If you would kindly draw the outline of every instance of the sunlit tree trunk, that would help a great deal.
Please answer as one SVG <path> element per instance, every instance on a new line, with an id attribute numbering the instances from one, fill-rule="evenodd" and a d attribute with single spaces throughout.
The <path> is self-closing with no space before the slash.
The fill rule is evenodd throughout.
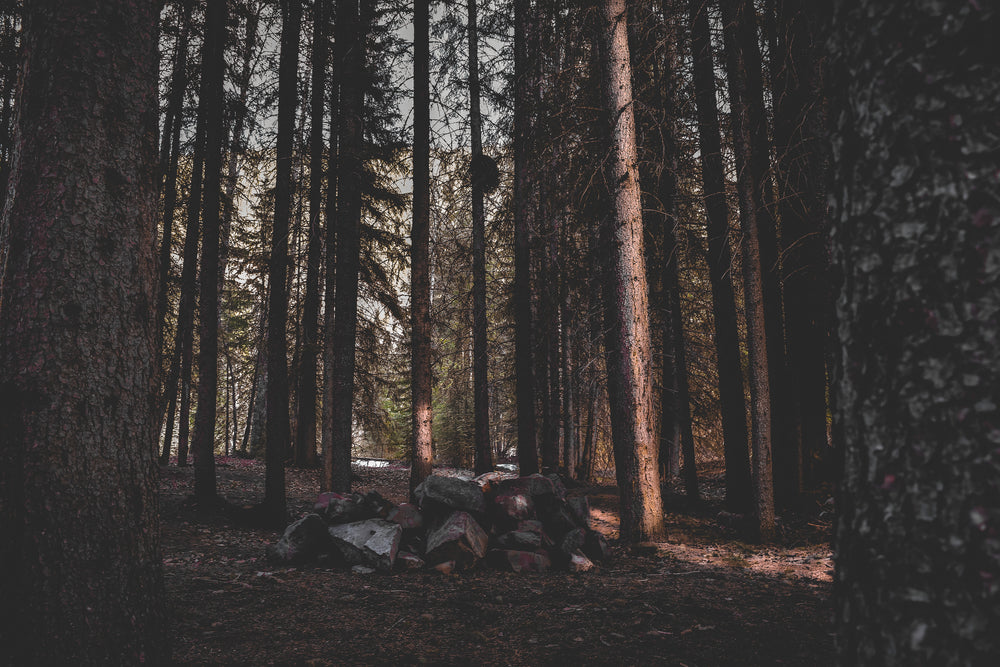
<path id="1" fill-rule="evenodd" d="M 199 375 L 194 437 L 192 443 L 195 472 L 195 497 L 200 507 L 205 507 L 216 500 L 216 481 L 214 452 L 218 386 L 219 259 L 221 172 L 222 167 L 224 80 L 224 53 L 227 9 L 225 0 L 209 0 L 206 12 L 205 35 L 203 45 L 201 96 L 207 103 L 205 177 L 199 316 Z"/>
<path id="2" fill-rule="evenodd" d="M 21 79 L 7 210 L 0 228 L 0 635 L 0 661 L 28 665 L 169 663 L 156 496 L 157 352 L 154 348 L 157 203 L 157 13 L 155 3 L 67 1 L 25 4 Z"/>
<path id="3" fill-rule="evenodd" d="M 830 38 L 830 89 L 839 93 L 831 102 L 834 264 L 843 272 L 837 301 L 838 339 L 834 380 L 836 445 L 843 453 L 843 482 L 839 489 L 834 593 L 841 665 L 989 665 L 1000 655 L 1000 510 L 997 406 L 1000 402 L 1000 365 L 997 358 L 1000 213 L 996 197 L 996 111 L 1000 93 L 1000 64 L 996 49 L 1000 12 L 995 4 L 884 2 L 837 2 Z"/>
<path id="4" fill-rule="evenodd" d="M 429 242 L 430 222 L 430 84 L 429 0 L 417 0 L 414 4 L 414 125 L 413 168 L 414 180 L 413 219 L 411 237 L 411 295 L 412 375 L 411 379 L 413 439 L 410 482 L 411 493 L 432 471 L 432 402 Z"/>
<path id="5" fill-rule="evenodd" d="M 601 44 L 603 101 L 610 125 L 610 153 L 607 170 L 612 189 L 613 206 L 603 235 L 609 255 L 604 289 L 605 301 L 605 341 L 608 371 L 608 386 L 619 491 L 621 496 L 621 536 L 625 541 L 638 542 L 660 538 L 664 533 L 657 459 L 657 449 L 653 429 L 653 393 L 651 373 L 651 350 L 641 208 L 638 178 L 625 0 L 604 0 L 601 4 L 602 15 Z"/>

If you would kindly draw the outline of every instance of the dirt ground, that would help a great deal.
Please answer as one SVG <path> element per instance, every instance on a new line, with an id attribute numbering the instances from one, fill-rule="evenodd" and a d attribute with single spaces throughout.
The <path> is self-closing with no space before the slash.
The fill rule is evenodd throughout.
<path id="1" fill-rule="evenodd" d="M 830 605 L 831 567 L 828 520 L 819 505 L 806 516 L 784 518 L 779 544 L 759 547 L 741 542 L 722 511 L 720 470 L 702 471 L 704 500 L 691 504 L 678 495 L 668 494 L 667 541 L 633 551 L 615 545 L 613 562 L 591 573 L 514 574 L 483 569 L 448 576 L 432 571 L 366 575 L 322 567 L 276 568 L 264 559 L 265 546 L 277 540 L 277 533 L 235 526 L 220 513 L 200 514 L 191 505 L 193 469 L 171 466 L 161 469 L 161 506 L 165 576 L 174 634 L 174 659 L 180 664 L 281 665 L 407 665 L 412 664 L 481 665 L 807 665 L 817 667 L 834 663 Z M 258 502 L 263 494 L 263 466 L 257 462 L 223 458 L 218 469 L 219 494 L 237 505 Z M 408 469 L 394 468 L 356 468 L 355 491 L 375 490 L 396 503 L 406 500 Z M 618 536 L 616 488 L 604 486 L 572 489 L 589 496 L 597 528 L 612 540 Z M 289 509 L 297 518 L 312 505 L 319 487 L 316 471 L 287 470 Z"/>

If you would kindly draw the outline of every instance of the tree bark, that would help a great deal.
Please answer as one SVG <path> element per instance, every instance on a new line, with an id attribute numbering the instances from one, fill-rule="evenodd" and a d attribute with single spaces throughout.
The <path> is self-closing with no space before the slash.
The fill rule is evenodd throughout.
<path id="1" fill-rule="evenodd" d="M 707 224 L 709 273 L 712 291 L 712 306 L 718 369 L 719 398 L 723 432 L 726 473 L 726 502 L 731 511 L 748 511 L 751 501 L 751 478 L 746 423 L 746 412 L 735 301 L 730 272 L 733 262 L 729 238 L 729 227 L 716 96 L 714 67 L 707 11 L 707 0 L 689 0 L 693 62 L 693 79 L 697 109 L 704 204 Z"/>
<path id="2" fill-rule="evenodd" d="M 663 537 L 663 523 L 656 447 L 653 430 L 653 403 L 651 371 L 651 350 L 640 195 L 638 180 L 625 0 L 604 0 L 601 4 L 602 13 L 601 50 L 603 75 L 602 88 L 604 106 L 610 121 L 609 181 L 612 185 L 613 208 L 605 226 L 604 235 L 609 254 L 605 287 L 605 318 L 608 385 L 617 476 L 621 498 L 621 536 L 624 541 L 639 542 Z"/>
<path id="3" fill-rule="evenodd" d="M 1000 656 L 1000 499 L 996 483 L 999 467 L 997 406 L 1000 402 L 1000 366 L 997 361 L 1000 212 L 996 197 L 996 109 L 1000 94 L 1000 64 L 996 49 L 1000 11 L 991 3 L 868 2 L 836 2 L 830 40 L 832 113 L 834 263 L 842 272 L 837 309 L 839 339 L 835 370 L 835 437 L 844 457 L 843 482 L 839 490 L 834 593 L 840 662 L 844 665 L 987 665 Z"/>
<path id="4" fill-rule="evenodd" d="M 315 0 L 313 12 L 312 79 L 310 158 L 309 227 L 308 233 L 306 291 L 303 309 L 302 346 L 299 374 L 298 411 L 295 457 L 295 465 L 302 467 L 316 467 L 316 409 L 319 308 L 320 302 L 319 279 L 322 247 L 320 217 L 322 202 L 324 143 L 325 91 L 327 62 L 327 0 Z"/>
<path id="5" fill-rule="evenodd" d="M 411 241 L 411 295 L 412 375 L 411 380 L 413 441 L 411 458 L 410 495 L 432 471 L 432 398 L 429 245 L 430 219 L 430 96 L 429 65 L 430 61 L 429 30 L 430 9 L 428 0 L 416 0 L 414 24 L 414 123 L 413 170 L 414 176 L 413 221 Z"/>
<path id="6" fill-rule="evenodd" d="M 286 330 L 288 310 L 288 235 L 293 193 L 292 170 L 300 28 L 302 9 L 301 0 L 281 0 L 282 23 L 279 71 L 275 204 L 269 269 L 268 330 L 267 335 L 266 448 L 265 495 L 262 508 L 264 522 L 282 526 L 286 520 L 286 509 L 284 464 L 290 441 L 289 406 Z"/>
<path id="7" fill-rule="evenodd" d="M 194 494 L 199 507 L 205 508 L 216 502 L 216 481 L 214 452 L 218 389 L 219 251 L 221 171 L 222 167 L 224 83 L 224 53 L 227 11 L 226 0 L 210 0 L 207 6 L 202 63 L 201 98 L 207 101 L 206 128 L 206 145 L 201 266 L 201 289 L 199 309 L 199 367 L 195 429 L 192 447 L 194 458 Z"/>
<path id="8" fill-rule="evenodd" d="M 157 13 L 153 3 L 64 1 L 57 3 L 26 3 L 18 113 L 8 206 L 0 230 L 0 505 L 0 643 L 5 659 L 18 664 L 63 664 L 69 656 L 79 664 L 169 663 L 156 496 L 156 385 L 155 314 L 157 186 Z"/>
<path id="9" fill-rule="evenodd" d="M 474 434 L 475 460 L 474 469 L 477 475 L 493 470 L 492 452 L 490 441 L 486 293 L 484 175 L 478 165 L 483 161 L 480 98 L 477 10 L 476 0 L 468 0 L 469 77 L 471 149 L 472 231 L 473 322 Z"/>
<path id="10" fill-rule="evenodd" d="M 328 465 L 332 464 L 332 491 L 346 492 L 350 490 L 354 380 L 358 310 L 358 285 L 360 265 L 360 246 L 362 169 L 363 109 L 366 23 L 371 7 L 366 5 L 359 10 L 356 0 L 344 0 L 337 5 L 337 40 L 345 43 L 341 97 L 338 164 L 339 170 L 339 191 L 336 273 L 334 343 L 331 442 Z"/>
<path id="11" fill-rule="evenodd" d="M 528 163 L 532 137 L 530 99 L 535 92 L 530 67 L 528 43 L 535 28 L 529 0 L 514 0 L 514 66 L 515 72 L 513 148 L 514 156 L 514 268 L 513 301 L 515 336 L 515 368 L 518 441 L 517 448 L 519 471 L 522 476 L 538 472 L 538 456 L 535 408 L 535 381 L 532 357 L 532 325 L 530 273 L 531 185 Z"/>

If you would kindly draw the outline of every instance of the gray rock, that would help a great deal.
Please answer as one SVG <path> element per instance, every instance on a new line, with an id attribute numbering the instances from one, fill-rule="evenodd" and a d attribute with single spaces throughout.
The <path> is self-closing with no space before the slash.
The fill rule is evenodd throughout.
<path id="1" fill-rule="evenodd" d="M 489 516 L 495 525 L 495 529 L 499 531 L 507 531 L 516 527 L 521 521 L 535 518 L 536 514 L 534 500 L 530 494 L 514 490 L 495 493 L 497 494 L 491 496 L 489 502 Z"/>
<path id="2" fill-rule="evenodd" d="M 480 514 L 484 513 L 486 508 L 485 501 L 482 490 L 475 482 L 437 475 L 430 475 L 415 489 L 414 494 L 420 506 L 425 512 L 439 510 L 444 508 Z"/>
<path id="3" fill-rule="evenodd" d="M 268 546 L 266 551 L 267 557 L 270 561 L 290 564 L 303 562 L 317 556 L 330 546 L 325 523 L 319 515 L 311 513 L 287 526 L 282 536 L 276 544 Z"/>
<path id="4" fill-rule="evenodd" d="M 510 472 L 499 470 L 494 470 L 475 477 L 472 481 L 479 485 L 485 494 L 489 495 L 496 485 L 500 482 L 504 480 L 516 478 L 516 474 Z"/>
<path id="5" fill-rule="evenodd" d="M 530 551 L 542 548 L 542 536 L 541 532 L 520 531 L 511 531 L 500 536 L 497 540 L 497 545 L 505 549 Z"/>
<path id="6" fill-rule="evenodd" d="M 471 515 L 463 511 L 456 511 L 451 514 L 440 526 L 428 532 L 425 558 L 428 563 L 439 563 L 453 559 L 459 567 L 470 567 L 485 555 L 488 542 L 487 534 Z"/>
<path id="7" fill-rule="evenodd" d="M 496 493 L 500 494 L 512 492 L 528 495 L 535 499 L 547 496 L 556 496 L 556 490 L 551 480 L 537 473 L 535 474 L 501 481 L 496 484 Z"/>
<path id="8" fill-rule="evenodd" d="M 579 527 L 586 529 L 591 529 L 591 519 L 589 501 L 586 496 L 575 496 L 566 499 L 567 507 L 571 515 Z"/>
<path id="9" fill-rule="evenodd" d="M 363 565 L 354 565 L 351 569 L 352 572 L 356 574 L 366 575 L 375 573 L 377 569 Z"/>
<path id="10" fill-rule="evenodd" d="M 591 530 L 586 533 L 584 544 L 581 550 L 590 559 L 598 563 L 603 563 L 610 559 L 611 554 L 610 547 L 603 535 L 596 531 Z"/>
<path id="11" fill-rule="evenodd" d="M 363 521 L 332 526 L 327 530 L 334 546 L 349 564 L 358 564 L 371 566 L 381 571 L 390 571 L 394 564 L 402 535 L 402 529 L 398 524 L 380 519 L 372 519 Z"/>
<path id="12" fill-rule="evenodd" d="M 586 539 L 586 533 L 584 529 L 580 528 L 575 528 L 565 535 L 560 543 L 560 550 L 565 556 L 570 557 L 582 548 Z"/>

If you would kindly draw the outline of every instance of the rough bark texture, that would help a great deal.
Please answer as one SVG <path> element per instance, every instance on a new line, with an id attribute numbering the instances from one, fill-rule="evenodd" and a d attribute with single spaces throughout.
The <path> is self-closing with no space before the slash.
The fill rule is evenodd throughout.
<path id="1" fill-rule="evenodd" d="M 656 446 L 653 430 L 653 393 L 651 373 L 651 351 L 640 195 L 638 180 L 630 66 L 626 22 L 626 4 L 624 0 L 605 0 L 602 4 L 601 49 L 603 77 L 602 88 L 604 106 L 609 115 L 610 151 L 607 170 L 612 189 L 613 204 L 604 235 L 609 254 L 605 287 L 605 331 L 609 398 L 611 406 L 612 433 L 621 503 L 621 537 L 627 541 L 638 542 L 662 537 L 663 523 Z"/>
<path id="2" fill-rule="evenodd" d="M 727 75 L 732 103 L 731 124 L 737 175 L 737 188 L 740 210 L 740 223 L 743 234 L 741 244 L 744 287 L 744 306 L 746 318 L 750 398 L 753 506 L 754 528 L 757 539 L 768 542 L 774 535 L 774 501 L 771 452 L 773 424 L 768 346 L 770 341 L 767 335 L 763 280 L 758 234 L 762 226 L 757 221 L 758 215 L 764 212 L 753 162 L 753 132 L 747 95 L 746 66 L 740 46 L 732 35 L 736 15 L 732 0 L 722 0 L 723 18 L 726 28 Z"/>
<path id="3" fill-rule="evenodd" d="M 472 243 L 473 307 L 474 445 L 476 475 L 493 470 L 492 451 L 490 444 L 486 292 L 485 234 L 484 183 L 479 169 L 470 169 L 472 197 L 472 219 L 473 239 Z M 468 0 L 469 79 L 470 101 L 471 159 L 473 166 L 482 161 L 482 129 L 478 53 L 477 0 Z"/>
<path id="4" fill-rule="evenodd" d="M 333 375 L 331 441 L 328 455 L 333 491 L 345 492 L 350 490 L 354 380 L 358 310 L 358 286 L 360 263 L 360 247 L 362 168 L 361 158 L 363 131 L 362 112 L 364 85 L 364 50 L 366 27 L 362 18 L 369 10 L 365 8 L 359 13 L 357 0 L 348 0 L 337 3 L 337 40 L 344 42 L 343 78 L 340 82 L 341 98 L 338 163 L 339 167 L 339 191 L 337 246 Z"/>
<path id="5" fill-rule="evenodd" d="M 414 141 L 413 152 L 414 168 L 413 223 L 411 235 L 411 306 L 412 364 L 411 368 L 412 416 L 412 450 L 410 484 L 411 495 L 418 485 L 432 472 L 432 399 L 429 244 L 430 220 L 430 86 L 429 0 L 416 0 L 414 7 L 415 14 L 414 51 Z"/>
<path id="6" fill-rule="evenodd" d="M 302 353 L 299 370 L 298 413 L 294 461 L 297 466 L 315 467 L 317 463 L 316 448 L 316 414 L 318 335 L 320 295 L 319 283 L 322 248 L 320 219 L 323 192 L 325 93 L 327 58 L 327 0 L 316 0 L 313 11 L 310 159 L 309 225 L 308 233 L 306 291 L 303 309 L 302 340 Z"/>
<path id="7" fill-rule="evenodd" d="M 207 5 L 206 16 L 201 93 L 207 104 L 205 178 L 199 316 L 199 376 L 194 437 L 192 443 L 195 471 L 195 496 L 201 507 L 214 502 L 216 495 L 215 461 L 214 456 L 218 379 L 220 192 L 221 184 L 223 129 L 225 24 L 227 15 L 226 0 L 213 0 Z"/>
<path id="8" fill-rule="evenodd" d="M 845 458 L 837 527 L 835 588 L 840 657 L 843 665 L 988 665 L 1000 654 L 1000 456 L 997 406 L 1000 402 L 1000 369 L 996 350 L 1000 304 L 1000 209 L 997 202 L 996 111 L 1000 96 L 1000 60 L 996 46 L 1000 17 L 995 3 L 881 2 L 837 2 L 831 49 L 834 89 L 842 94 L 832 111 L 835 212 L 833 218 L 834 260 L 843 273 L 837 304 L 839 346 L 835 371 L 835 436 Z"/>
<path id="9" fill-rule="evenodd" d="M 518 442 L 517 447 L 519 471 L 522 476 L 538 472 L 538 455 L 535 407 L 535 381 L 532 357 L 532 327 L 530 265 L 530 237 L 531 219 L 530 198 L 531 184 L 528 166 L 531 131 L 530 98 L 534 94 L 533 79 L 529 72 L 528 42 L 534 29 L 529 0 L 514 0 L 515 29 L 514 34 L 515 87 L 513 131 L 514 173 L 513 211 L 514 221 L 514 269 L 513 300 L 515 335 L 515 364 Z"/>
<path id="10" fill-rule="evenodd" d="M 745 208 L 750 208 L 756 232 L 761 275 L 762 300 L 767 351 L 768 375 L 774 462 L 775 494 L 783 505 L 793 504 L 800 489 L 801 455 L 795 411 L 791 405 L 784 351 L 785 346 L 776 221 L 774 215 L 774 196 L 770 170 L 770 147 L 763 95 L 762 66 L 757 30 L 757 16 L 752 0 L 720 0 L 724 28 L 727 77 L 729 81 L 730 103 L 746 140 L 734 142 L 739 180 L 747 191 L 748 199 L 740 203 L 742 216 Z"/>
<path id="11" fill-rule="evenodd" d="M 267 348 L 266 435 L 266 465 L 264 509 L 266 521 L 283 526 L 286 518 L 284 462 L 290 442 L 289 401 L 286 330 L 288 303 L 287 276 L 288 262 L 288 235 L 292 201 L 292 168 L 294 129 L 297 93 L 297 74 L 300 28 L 302 9 L 301 0 L 282 0 L 282 24 L 279 72 L 275 205 L 268 281 L 269 287 Z"/>
<path id="12" fill-rule="evenodd" d="M 164 663 L 169 661 L 156 506 L 155 421 L 156 390 L 155 311 L 157 187 L 157 14 L 153 3 L 64 1 L 57 3 L 27 3 L 24 12 L 23 65 L 8 207 L 0 231 L 0 247 L 4 247 L 0 288 L 0 551 L 0 659 L 17 664 L 106 664 Z"/>
<path id="13" fill-rule="evenodd" d="M 734 292 L 731 280 L 732 254 L 729 239 L 728 207 L 726 202 L 721 143 L 716 97 L 714 67 L 707 11 L 707 0 L 689 0 L 693 62 L 693 79 L 698 120 L 700 156 L 708 241 L 708 256 L 717 358 L 720 408 L 723 432 L 726 469 L 726 501 L 732 511 L 747 511 L 751 501 L 751 477 L 746 422 L 746 412 Z"/>

